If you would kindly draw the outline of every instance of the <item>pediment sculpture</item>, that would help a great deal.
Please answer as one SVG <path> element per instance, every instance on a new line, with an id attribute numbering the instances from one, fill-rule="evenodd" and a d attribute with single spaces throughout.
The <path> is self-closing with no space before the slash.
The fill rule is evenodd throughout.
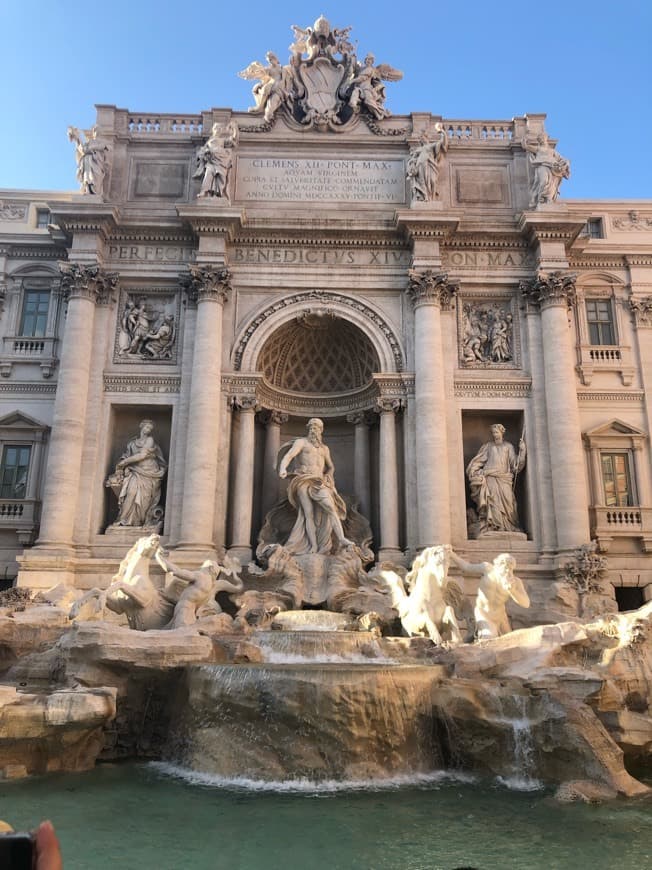
<path id="1" fill-rule="evenodd" d="M 291 54 L 288 65 L 282 65 L 273 51 L 266 54 L 267 65 L 255 60 L 238 75 L 244 79 L 257 81 L 252 91 L 256 104 L 248 110 L 253 114 L 262 114 L 265 122 L 271 124 L 279 112 L 284 111 L 286 115 L 307 128 L 339 130 L 358 114 L 376 121 L 391 115 L 385 104 L 385 83 L 402 79 L 402 72 L 386 64 L 376 64 L 374 55 L 369 53 L 361 63 L 356 56 L 356 47 L 350 40 L 351 27 L 333 28 L 325 17 L 320 16 L 311 27 L 292 26 L 295 38 L 290 48 Z"/>

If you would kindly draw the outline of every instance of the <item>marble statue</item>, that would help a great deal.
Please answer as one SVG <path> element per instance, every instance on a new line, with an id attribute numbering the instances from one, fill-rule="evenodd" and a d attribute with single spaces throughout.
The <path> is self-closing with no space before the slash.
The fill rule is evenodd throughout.
<path id="1" fill-rule="evenodd" d="M 141 420 L 139 436 L 129 441 L 125 452 L 117 463 L 114 473 L 105 482 L 118 496 L 119 512 L 113 527 L 155 528 L 158 532 L 162 526 L 163 509 L 159 506 L 162 480 L 167 470 L 167 463 L 163 456 L 161 449 L 152 436 L 154 425 L 150 419 Z"/>
<path id="2" fill-rule="evenodd" d="M 515 476 L 524 468 L 526 456 L 526 447 L 524 437 L 519 440 L 519 449 L 517 454 L 512 444 L 503 440 L 505 428 L 502 424 L 491 425 L 492 442 L 485 443 L 469 463 L 466 469 L 472 499 L 476 505 L 481 534 L 496 532 L 520 532 L 516 500 L 514 490 Z"/>
<path id="3" fill-rule="evenodd" d="M 557 200 L 562 179 L 570 177 L 570 162 L 566 159 L 561 157 L 550 142 L 545 132 L 541 132 L 535 139 L 527 137 L 522 140 L 522 146 L 528 153 L 530 163 L 533 168 L 533 177 L 531 183 L 531 196 L 529 207 L 534 208 L 541 204 L 551 203 Z"/>
<path id="4" fill-rule="evenodd" d="M 517 561 L 510 554 L 503 553 L 495 557 L 492 562 L 468 563 L 451 551 L 450 560 L 465 574 L 481 576 L 474 609 L 475 633 L 478 639 L 494 638 L 508 633 L 512 630 L 510 621 L 506 611 L 506 604 L 511 599 L 522 608 L 530 607 L 530 600 L 522 580 L 513 573 Z"/>
<path id="5" fill-rule="evenodd" d="M 95 126 L 88 130 L 83 131 L 73 126 L 69 126 L 67 132 L 69 140 L 76 145 L 75 153 L 77 164 L 77 171 L 76 176 L 83 194 L 102 195 L 104 179 L 106 170 L 106 153 L 109 149 L 107 145 L 100 144 L 97 140 L 97 127 Z"/>
<path id="6" fill-rule="evenodd" d="M 201 187 L 197 198 L 217 197 L 228 199 L 228 185 L 232 163 L 232 149 L 237 145 L 239 132 L 236 121 L 232 121 L 225 125 L 215 123 L 212 128 L 210 137 L 205 144 L 198 149 L 196 156 L 197 166 L 192 178 L 201 178 Z"/>
<path id="7" fill-rule="evenodd" d="M 381 567 L 372 575 L 384 581 L 389 587 L 393 605 L 398 614 L 407 636 L 428 636 L 435 644 L 450 643 L 462 643 L 462 638 L 454 608 L 459 607 L 463 596 L 458 586 L 447 578 L 451 560 L 452 548 L 447 545 L 427 547 L 415 559 L 404 581 L 394 569 Z M 409 589 L 409 595 L 405 588 L 406 584 Z"/>
<path id="8" fill-rule="evenodd" d="M 172 618 L 177 597 L 159 589 L 150 578 L 150 559 L 160 551 L 160 537 L 154 533 L 138 539 L 130 549 L 122 561 L 108 588 L 103 590 L 93 588 L 74 604 L 69 615 L 70 619 L 86 619 L 90 617 L 101 618 L 105 607 L 119 615 L 126 615 L 130 628 L 141 631 L 164 628 Z"/>
<path id="9" fill-rule="evenodd" d="M 363 64 L 357 63 L 355 69 L 355 74 L 351 82 L 351 88 L 348 103 L 350 108 L 355 112 L 364 107 L 379 121 L 391 114 L 384 106 L 386 96 L 383 81 L 398 81 L 402 79 L 403 73 L 386 64 L 375 65 L 375 56 L 370 53 L 366 56 Z"/>
<path id="10" fill-rule="evenodd" d="M 307 423 L 308 436 L 298 438 L 280 449 L 279 478 L 287 478 L 289 464 L 294 460 L 288 492 L 288 499 L 297 512 L 296 522 L 284 546 L 287 551 L 296 555 L 311 553 L 329 554 L 333 552 L 335 543 L 339 548 L 354 545 L 344 534 L 342 523 L 346 516 L 346 507 L 334 484 L 334 469 L 329 450 L 322 440 L 323 423 L 320 419 L 314 418 Z"/>
<path id="11" fill-rule="evenodd" d="M 242 78 L 248 80 L 258 80 L 251 91 L 256 104 L 247 110 L 253 114 L 263 114 L 265 122 L 271 122 L 279 108 L 289 100 L 292 89 L 292 74 L 289 67 L 282 65 L 275 54 L 271 51 L 266 53 L 267 67 L 257 61 L 253 61 L 247 68 L 237 74 Z"/>
<path id="12" fill-rule="evenodd" d="M 238 75 L 243 78 L 257 81 L 252 90 L 255 103 L 249 110 L 252 114 L 262 114 L 266 125 L 270 125 L 281 110 L 285 112 L 286 120 L 319 130 L 338 129 L 359 115 L 373 122 L 387 117 L 390 113 L 385 107 L 385 88 L 383 82 L 401 80 L 403 73 L 386 64 L 376 65 L 373 54 L 368 54 L 362 64 L 357 60 L 355 46 L 350 38 L 351 27 L 336 28 L 322 15 L 309 27 L 303 28 L 293 24 L 294 40 L 290 47 L 291 55 L 288 64 L 283 65 L 272 51 L 266 54 L 267 65 L 255 60 Z"/>
<path id="13" fill-rule="evenodd" d="M 159 535 L 155 533 L 139 538 L 129 550 L 107 589 L 92 589 L 75 602 L 69 613 L 69 619 L 101 618 L 105 608 L 117 614 L 126 616 L 130 628 L 140 631 L 183 628 L 194 625 L 199 619 L 222 612 L 214 598 L 219 591 L 242 592 L 243 584 L 239 576 L 240 564 L 238 560 L 227 556 L 223 565 L 211 560 L 204 561 L 198 570 L 180 569 L 169 560 L 167 552 L 161 547 Z M 161 590 L 150 577 L 150 566 L 153 557 L 166 573 L 166 583 Z"/>
<path id="14" fill-rule="evenodd" d="M 445 130 L 441 124 L 436 123 L 434 136 L 426 132 L 421 135 L 419 145 L 412 148 L 407 164 L 407 179 L 411 186 L 413 202 L 432 202 L 438 197 L 437 184 L 440 164 L 448 146 L 448 138 Z"/>
<path id="15" fill-rule="evenodd" d="M 199 568 L 194 570 L 182 569 L 174 564 L 160 547 L 155 554 L 156 560 L 161 567 L 176 580 L 184 581 L 188 584 L 179 596 L 174 608 L 172 619 L 166 627 L 172 629 L 180 628 L 194 625 L 199 617 L 222 613 L 221 609 L 215 598 L 218 591 L 226 591 L 232 593 L 243 592 L 243 583 L 239 575 L 242 566 L 237 558 L 226 556 L 222 565 L 213 560 L 206 559 Z"/>

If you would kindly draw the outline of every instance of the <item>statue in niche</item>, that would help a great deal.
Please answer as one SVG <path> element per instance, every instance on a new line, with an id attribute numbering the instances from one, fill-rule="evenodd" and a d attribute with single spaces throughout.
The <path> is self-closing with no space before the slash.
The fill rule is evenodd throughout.
<path id="1" fill-rule="evenodd" d="M 448 571 L 451 563 L 452 549 L 448 544 L 425 548 L 415 559 L 404 581 L 399 573 L 391 566 L 382 565 L 370 575 L 388 584 L 394 609 L 398 612 L 403 628 L 408 636 L 428 636 L 436 645 L 445 642 L 454 644 L 461 643 L 462 639 L 455 612 L 462 609 L 464 596 L 458 585 L 448 579 Z"/>
<path id="2" fill-rule="evenodd" d="M 210 137 L 205 144 L 198 149 L 196 156 L 197 167 L 192 177 L 202 179 L 198 198 L 215 197 L 229 199 L 227 190 L 232 162 L 232 149 L 237 145 L 239 130 L 236 122 L 232 120 L 227 124 L 223 125 L 218 123 L 213 124 Z"/>
<path id="3" fill-rule="evenodd" d="M 463 307 L 462 350 L 462 362 L 468 366 L 510 362 L 513 358 L 513 317 L 510 311 L 494 305 L 487 306 L 467 303 Z"/>
<path id="4" fill-rule="evenodd" d="M 196 570 L 181 570 L 169 560 L 167 552 L 161 547 L 159 535 L 154 533 L 138 539 L 129 550 L 107 589 L 93 588 L 74 603 L 69 614 L 69 619 L 102 619 L 105 608 L 119 615 L 126 615 L 130 628 L 140 631 L 183 628 L 195 625 L 199 620 L 221 614 L 221 609 L 215 598 L 218 591 L 242 592 L 243 584 L 239 576 L 240 562 L 227 556 L 223 565 L 208 559 Z M 166 573 L 166 584 L 160 589 L 150 577 L 150 566 L 153 557 Z"/>
<path id="5" fill-rule="evenodd" d="M 295 460 L 288 489 L 288 500 L 297 512 L 297 518 L 289 537 L 284 546 L 287 551 L 296 555 L 312 553 L 329 554 L 334 551 L 334 545 L 341 547 L 353 546 L 353 542 L 345 538 L 342 523 L 346 516 L 346 505 L 337 492 L 334 481 L 334 469 L 329 450 L 322 440 L 323 422 L 316 417 L 307 423 L 308 436 L 299 438 L 281 448 L 282 458 L 279 465 L 279 478 L 287 478 L 289 464 Z"/>
<path id="6" fill-rule="evenodd" d="M 534 208 L 541 204 L 551 203 L 557 200 L 562 179 L 570 177 L 570 162 L 559 154 L 551 144 L 546 133 L 542 131 L 535 139 L 525 137 L 522 141 L 522 146 L 528 153 L 530 163 L 533 168 L 533 178 L 531 184 L 531 196 L 529 207 Z"/>
<path id="7" fill-rule="evenodd" d="M 118 498 L 119 510 L 118 516 L 112 527 L 150 528 L 159 531 L 162 527 L 163 509 L 159 506 L 162 480 L 167 470 L 167 463 L 163 456 L 161 449 L 152 436 L 154 424 L 150 419 L 141 420 L 139 436 L 129 442 L 126 450 L 116 465 L 115 472 L 106 480 L 106 486 L 112 489 Z"/>
<path id="8" fill-rule="evenodd" d="M 145 298 L 137 302 L 128 297 L 120 320 L 118 332 L 118 356 L 149 360 L 167 360 L 172 359 L 175 336 L 174 314 L 167 312 L 149 314 Z"/>
<path id="9" fill-rule="evenodd" d="M 494 638 L 510 632 L 512 628 L 506 609 L 507 602 L 511 599 L 522 608 L 530 607 L 530 600 L 522 580 L 513 573 L 517 562 L 509 553 L 502 553 L 491 562 L 468 563 L 451 551 L 450 560 L 465 574 L 481 576 L 474 609 L 475 635 L 478 639 Z"/>
<path id="10" fill-rule="evenodd" d="M 476 505 L 481 535 L 494 532 L 520 532 L 514 487 L 516 476 L 524 467 L 526 458 L 526 447 L 523 433 L 519 441 L 518 455 L 512 444 L 504 441 L 505 427 L 501 424 L 491 425 L 492 442 L 485 443 L 467 466 L 466 473 L 469 481 L 471 496 Z"/>
<path id="11" fill-rule="evenodd" d="M 365 107 L 378 121 L 392 114 L 383 106 L 387 95 L 382 81 L 398 81 L 402 78 L 403 73 L 386 64 L 375 65 L 375 56 L 370 53 L 366 56 L 363 64 L 356 63 L 355 74 L 350 84 L 349 107 L 355 112 L 359 112 L 361 107 Z"/>
<path id="12" fill-rule="evenodd" d="M 76 145 L 75 153 L 77 164 L 77 171 L 76 176 L 83 194 L 102 195 L 104 179 L 106 170 L 106 153 L 109 149 L 107 145 L 100 144 L 97 140 L 97 127 L 95 126 L 88 130 L 82 130 L 70 125 L 67 130 L 68 139 Z"/>
<path id="13" fill-rule="evenodd" d="M 267 67 L 257 61 L 253 61 L 247 68 L 237 74 L 245 80 L 258 80 L 252 89 L 255 105 L 247 110 L 253 114 L 263 114 L 265 122 L 271 122 L 280 106 L 289 101 L 292 91 L 292 75 L 288 66 L 283 66 L 276 55 L 272 51 L 266 53 Z"/>
<path id="14" fill-rule="evenodd" d="M 438 197 L 437 184 L 440 164 L 448 148 L 448 138 L 445 130 L 441 124 L 437 123 L 434 128 L 435 136 L 425 131 L 420 138 L 420 144 L 412 149 L 407 164 L 407 179 L 411 185 L 413 202 L 432 202 Z"/>

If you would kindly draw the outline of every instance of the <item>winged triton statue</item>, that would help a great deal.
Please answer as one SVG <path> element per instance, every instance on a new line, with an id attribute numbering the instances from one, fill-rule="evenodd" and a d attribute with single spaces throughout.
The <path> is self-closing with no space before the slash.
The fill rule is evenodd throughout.
<path id="1" fill-rule="evenodd" d="M 385 82 L 399 81 L 404 74 L 387 64 L 376 64 L 373 54 L 368 54 L 362 64 L 356 57 L 357 46 L 350 39 L 352 27 L 334 28 L 324 16 L 320 16 L 311 27 L 292 26 L 294 40 L 290 47 L 291 54 L 287 65 L 282 65 L 273 51 L 266 54 L 267 65 L 254 61 L 237 75 L 243 78 L 256 81 L 252 91 L 255 103 L 249 110 L 252 114 L 262 114 L 266 123 L 272 123 L 281 110 L 288 118 L 307 128 L 328 129 L 340 129 L 356 115 L 362 115 L 377 121 L 389 116 L 390 112 L 385 106 Z"/>

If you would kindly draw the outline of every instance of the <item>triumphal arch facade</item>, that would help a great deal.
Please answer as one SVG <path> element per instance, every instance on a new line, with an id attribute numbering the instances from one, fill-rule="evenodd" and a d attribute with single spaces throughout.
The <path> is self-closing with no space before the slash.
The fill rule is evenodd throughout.
<path id="1" fill-rule="evenodd" d="M 405 563 L 425 546 L 446 542 L 475 561 L 509 550 L 537 595 L 536 616 L 568 607 L 559 590 L 567 558 L 579 554 L 599 565 L 602 598 L 615 600 L 615 589 L 638 589 L 644 599 L 652 581 L 651 393 L 652 369 L 652 202 L 567 201 L 559 196 L 570 170 L 539 113 L 501 121 L 449 119 L 427 112 L 391 115 L 391 91 L 403 75 L 390 64 L 356 56 L 350 32 L 321 18 L 308 28 L 297 27 L 287 63 L 270 52 L 240 73 L 254 84 L 250 111 L 211 109 L 194 116 L 139 113 L 101 104 L 93 130 L 68 129 L 76 150 L 79 192 L 0 191 L 0 277 L 2 281 L 0 550 L 6 576 L 30 586 L 108 582 L 128 544 L 146 529 L 158 529 L 180 564 L 227 550 L 246 563 L 253 558 L 267 515 L 286 496 L 287 482 L 278 475 L 278 453 L 319 417 L 336 471 L 336 485 L 350 509 L 369 521 L 373 560 Z"/>

